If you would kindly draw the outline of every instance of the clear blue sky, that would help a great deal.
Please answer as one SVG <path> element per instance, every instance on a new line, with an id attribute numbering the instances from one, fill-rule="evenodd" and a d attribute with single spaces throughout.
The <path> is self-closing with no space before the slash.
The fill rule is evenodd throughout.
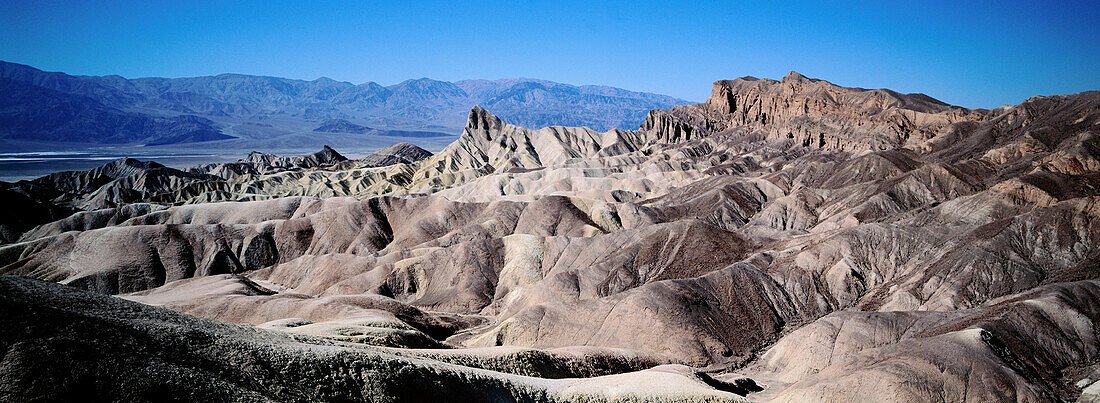
<path id="1" fill-rule="evenodd" d="M 534 77 L 576 84 L 602 84 L 667 94 L 699 102 L 708 97 L 712 81 L 745 76 L 779 78 L 791 70 L 843 85 L 926 93 L 947 102 L 970 107 L 990 107 L 1018 103 L 1031 96 L 1100 89 L 1100 1 L 1034 2 L 898 1 L 801 3 L 763 1 L 741 6 L 734 1 L 639 1 L 611 3 L 593 1 L 505 2 L 293 2 L 109 1 L 6 1 L 0 3 L 0 59 L 71 74 L 182 77 L 231 72 L 308 79 L 324 76 L 355 83 L 374 81 L 386 86 L 408 78 L 428 77 L 448 81 L 470 78 Z"/>

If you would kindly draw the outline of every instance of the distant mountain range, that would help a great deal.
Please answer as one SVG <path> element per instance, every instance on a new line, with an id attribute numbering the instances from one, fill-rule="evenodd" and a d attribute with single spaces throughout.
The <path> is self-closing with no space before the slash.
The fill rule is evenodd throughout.
<path id="1" fill-rule="evenodd" d="M 449 82 L 420 78 L 385 87 L 371 81 L 360 85 L 323 78 L 311 81 L 235 74 L 188 78 L 150 78 L 128 79 L 118 76 L 76 76 L 55 72 L 47 72 L 21 64 L 0 61 L 0 139 L 23 141 L 100 143 L 105 144 L 166 144 L 228 139 L 241 136 L 232 127 L 250 122 L 249 138 L 262 140 L 264 132 L 256 133 L 256 127 L 269 127 L 271 134 L 294 132 L 317 132 L 421 137 L 441 133 L 458 134 L 472 105 L 479 105 L 510 121 L 525 126 L 586 126 L 598 130 L 638 128 L 649 110 L 689 103 L 683 99 L 604 86 L 576 86 L 534 79 L 468 80 Z"/>
<path id="2" fill-rule="evenodd" d="M 60 142 L 78 142 L 90 140 L 103 143 L 124 143 L 163 144 L 230 139 L 208 119 L 192 115 L 181 115 L 174 117 L 157 117 L 125 111 L 107 105 L 91 97 L 69 93 L 16 81 L 0 77 L 0 126 L 0 136 L 9 139 Z"/>

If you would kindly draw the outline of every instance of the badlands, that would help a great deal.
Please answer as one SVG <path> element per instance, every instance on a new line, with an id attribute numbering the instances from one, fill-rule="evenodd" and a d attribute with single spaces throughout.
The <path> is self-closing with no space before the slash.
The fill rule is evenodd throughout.
<path id="1" fill-rule="evenodd" d="M 791 72 L 780 81 L 748 77 L 716 82 L 707 102 L 650 112 L 638 130 L 597 132 L 583 127 L 520 128 L 477 106 L 472 109 L 460 138 L 436 154 L 402 143 L 355 161 L 328 147 L 312 156 L 286 157 L 254 153 L 238 162 L 177 169 L 125 158 L 89 171 L 64 172 L 0 187 L 0 401 L 106 400 L 111 401 L 996 401 L 1100 400 L 1100 91 L 1041 97 L 991 110 L 960 108 L 925 96 L 880 89 L 846 88 Z"/>

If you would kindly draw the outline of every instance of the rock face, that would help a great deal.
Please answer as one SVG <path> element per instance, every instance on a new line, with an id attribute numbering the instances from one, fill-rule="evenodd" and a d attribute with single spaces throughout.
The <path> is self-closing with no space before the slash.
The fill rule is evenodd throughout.
<path id="1" fill-rule="evenodd" d="M 280 156 L 253 151 L 245 158 L 234 163 L 222 163 L 201 165 L 189 168 L 188 172 L 213 175 L 222 179 L 231 180 L 243 175 L 262 175 L 294 170 L 300 170 L 331 167 L 343 161 L 348 161 L 345 157 L 326 145 L 321 151 L 310 155 L 300 156 Z"/>
<path id="2" fill-rule="evenodd" d="M 1035 98 L 995 110 L 966 110 L 921 95 L 842 87 L 792 73 L 780 81 L 747 78 L 716 82 L 711 98 L 701 104 L 652 111 L 639 130 L 599 132 L 574 126 L 530 129 L 510 124 L 481 107 L 472 108 L 460 139 L 434 156 L 403 143 L 353 162 L 328 149 L 309 157 L 252 156 L 238 163 L 253 170 L 230 175 L 217 168 L 192 170 L 113 205 L 84 205 L 127 174 L 161 169 L 150 164 L 117 164 L 94 173 L 64 174 L 36 185 L 54 191 L 38 202 L 82 211 L 22 232 L 17 241 L 0 247 L 0 272 L 42 279 L 216 320 L 258 326 L 285 343 L 326 343 L 384 354 L 433 368 L 434 385 L 478 381 L 476 390 L 507 400 L 571 399 L 620 389 L 628 398 L 741 399 L 792 401 L 879 400 L 1067 401 L 1098 389 L 1100 294 L 1100 92 Z M 58 290 L 27 280 L 1 280 L 50 295 Z M 65 295 L 99 301 L 107 298 L 69 289 Z M 257 338 L 259 330 L 233 328 L 237 338 Z M 419 378 L 421 369 L 409 369 L 392 384 Z M 518 375 L 546 378 L 594 377 L 586 380 L 533 381 Z M 367 400 L 400 392 L 371 388 Z M 647 390 L 664 378 L 671 389 Z"/>
<path id="3" fill-rule="evenodd" d="M 945 127 L 957 122 L 983 120 L 989 112 L 950 106 L 923 94 L 901 94 L 884 89 L 845 88 L 820 80 L 807 78 L 793 71 L 779 81 L 749 77 L 715 82 L 710 98 L 705 103 L 677 107 L 670 111 L 653 111 L 647 119 L 644 128 L 660 128 L 675 138 L 677 130 L 700 130 L 711 133 L 732 129 L 753 131 L 774 141 L 788 140 L 805 148 L 842 151 L 888 150 L 902 146 L 919 144 L 933 137 Z"/>
<path id="4" fill-rule="evenodd" d="M 0 182 L 0 186 L 40 203 L 50 203 L 57 206 L 87 210 L 111 208 L 148 199 L 159 193 L 169 192 L 191 182 L 216 179 L 212 176 L 200 173 L 188 172 L 166 167 L 154 162 L 144 162 L 126 157 L 87 171 L 73 171 L 59 172 L 32 180 L 13 183 Z"/>
<path id="5" fill-rule="evenodd" d="M 365 166 L 380 167 L 401 164 L 407 164 L 414 163 L 432 156 L 432 153 L 415 145 L 408 143 L 398 143 L 377 151 L 365 157 L 359 161 Z"/>
<path id="6" fill-rule="evenodd" d="M 917 401 L 940 398 L 953 401 L 1045 401 L 1070 399 L 1080 391 L 1065 381 L 1066 369 L 1076 372 L 1081 358 L 1095 356 L 1095 325 L 1099 281 L 1089 280 L 1041 287 L 979 308 L 956 311 L 835 312 L 786 336 L 764 355 L 755 371 L 776 377 L 776 382 L 791 383 L 776 399 L 790 401 L 859 399 L 867 394 L 879 396 L 895 395 L 900 400 Z M 913 379 L 935 379 L 943 382 L 930 384 L 913 383 Z M 984 382 L 986 387 L 973 388 L 973 382 Z M 1061 346 L 1053 349 L 1044 346 Z"/>

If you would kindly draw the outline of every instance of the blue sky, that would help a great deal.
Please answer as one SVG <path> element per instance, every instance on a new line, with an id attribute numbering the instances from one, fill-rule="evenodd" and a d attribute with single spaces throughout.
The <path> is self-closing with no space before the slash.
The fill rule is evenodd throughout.
<path id="1" fill-rule="evenodd" d="M 712 81 L 746 76 L 780 78 L 790 70 L 843 85 L 925 93 L 950 103 L 971 107 L 990 107 L 1018 103 L 1031 96 L 1100 89 L 1100 1 L 1037 2 L 1009 1 L 972 2 L 840 1 L 818 3 L 709 1 L 555 2 L 292 2 L 110 1 L 8 1 L 0 3 L 0 59 L 71 74 L 182 77 L 231 72 L 308 79 L 324 76 L 355 83 L 374 81 L 386 86 L 408 78 L 427 77 L 451 81 L 468 78 L 534 77 L 575 84 L 600 84 L 667 94 L 699 102 L 708 97 Z"/>

